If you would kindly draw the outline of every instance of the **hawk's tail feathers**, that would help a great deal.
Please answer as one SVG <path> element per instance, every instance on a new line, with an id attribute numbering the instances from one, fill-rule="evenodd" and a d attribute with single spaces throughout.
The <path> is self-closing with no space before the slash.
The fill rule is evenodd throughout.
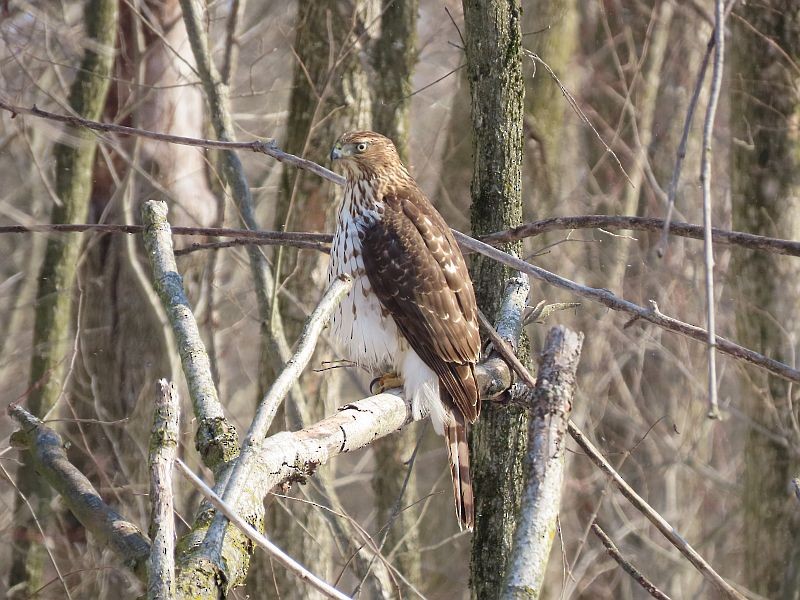
<path id="1" fill-rule="evenodd" d="M 474 495 L 470 471 L 469 450 L 467 439 L 467 425 L 462 423 L 454 423 L 445 427 L 445 435 L 448 451 L 456 512 L 461 530 L 472 530 L 474 526 Z"/>

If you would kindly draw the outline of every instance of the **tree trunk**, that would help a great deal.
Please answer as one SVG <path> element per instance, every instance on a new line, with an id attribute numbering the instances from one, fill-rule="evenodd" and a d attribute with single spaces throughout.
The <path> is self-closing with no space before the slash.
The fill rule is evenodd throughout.
<path id="1" fill-rule="evenodd" d="M 40 272 L 33 338 L 33 349 L 29 381 L 28 409 L 38 417 L 44 417 L 56 404 L 61 393 L 63 368 L 68 363 L 72 341 L 70 337 L 73 302 L 73 287 L 81 245 L 81 237 L 75 233 L 67 236 L 53 236 L 48 241 L 43 265 Z M 118 17 L 118 4 L 116 0 L 89 0 L 85 6 L 86 36 L 95 43 L 89 45 L 71 88 L 69 102 L 74 113 L 97 121 L 105 104 L 112 69 Z M 53 207 L 51 218 L 52 223 L 80 223 L 86 221 L 92 185 L 93 166 L 97 145 L 96 134 L 84 129 L 70 131 L 73 140 L 70 144 L 62 143 L 55 147 L 55 189 L 60 203 Z M 32 543 L 37 535 L 28 507 L 19 499 L 15 505 L 16 544 L 9 581 L 11 586 L 27 582 L 27 589 L 34 590 L 41 585 L 44 551 L 40 545 Z M 43 488 L 38 481 L 24 453 L 23 464 L 18 470 L 17 484 L 21 493 L 27 495 L 40 522 L 46 517 L 48 503 Z"/>
<path id="2" fill-rule="evenodd" d="M 526 149 L 526 160 L 523 169 L 523 180 L 528 190 L 524 204 L 529 209 L 535 219 L 554 215 L 561 202 L 561 178 L 567 145 L 568 120 L 572 115 L 566 110 L 568 105 L 558 85 L 544 68 L 528 59 L 523 65 L 525 84 L 525 107 L 524 130 Z M 568 63 L 573 59 L 578 37 L 578 12 L 575 6 L 575 0 L 537 0 L 530 3 L 523 13 L 523 31 L 529 34 L 524 45 L 547 63 L 568 87 L 572 78 L 568 77 Z"/>
<path id="3" fill-rule="evenodd" d="M 464 0 L 467 71 L 471 91 L 473 140 L 472 217 L 473 234 L 478 235 L 515 226 L 521 222 L 521 187 L 522 127 L 524 88 L 521 71 L 521 4 L 519 0 Z M 523 411 L 485 404 L 479 421 L 472 431 L 472 466 L 476 500 L 476 525 L 473 540 L 471 579 L 475 599 L 495 598 L 504 578 L 515 527 L 523 477 L 523 462 L 527 441 L 527 418 Z M 484 257 L 472 257 L 471 272 L 480 309 L 492 320 L 500 304 L 504 281 L 511 275 L 510 270 Z M 519 254 L 520 244 L 509 244 L 503 250 Z"/>
<path id="4" fill-rule="evenodd" d="M 738 10 L 748 25 L 735 20 L 732 49 L 732 125 L 737 142 L 732 149 L 733 205 L 733 228 L 764 235 L 798 239 L 800 232 L 800 149 L 797 124 L 800 107 L 796 71 L 800 58 L 800 5 L 792 0 L 772 0 L 746 5 Z M 796 501 L 788 490 L 788 482 L 797 475 L 798 462 L 788 450 L 751 428 L 746 438 L 743 481 L 745 586 L 760 595 L 778 599 L 800 598 L 800 524 Z M 737 335 L 741 343 L 789 364 L 795 360 L 800 329 L 795 316 L 800 285 L 800 264 L 765 253 L 736 253 L 734 258 L 741 305 L 737 308 Z M 797 423 L 797 393 L 786 382 L 749 371 L 742 380 L 743 400 L 752 420 L 795 441 L 800 435 Z"/>

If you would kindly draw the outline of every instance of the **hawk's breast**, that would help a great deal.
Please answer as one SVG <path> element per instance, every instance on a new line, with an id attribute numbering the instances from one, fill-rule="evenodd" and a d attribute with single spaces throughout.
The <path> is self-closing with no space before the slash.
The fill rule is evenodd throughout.
<path id="1" fill-rule="evenodd" d="M 350 360 L 371 369 L 394 366 L 407 346 L 392 317 L 381 304 L 374 292 L 365 272 L 360 235 L 374 218 L 381 218 L 375 213 L 365 214 L 354 197 L 355 193 L 367 190 L 355 190 L 347 185 L 337 219 L 337 227 L 334 235 L 328 272 L 328 283 L 345 272 L 353 277 L 353 287 L 334 313 L 331 320 L 331 332 L 335 342 Z"/>

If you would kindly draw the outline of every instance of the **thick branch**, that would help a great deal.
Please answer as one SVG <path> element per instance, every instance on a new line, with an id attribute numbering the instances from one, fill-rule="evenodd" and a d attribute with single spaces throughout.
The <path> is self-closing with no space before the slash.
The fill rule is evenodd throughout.
<path id="1" fill-rule="evenodd" d="M 576 373 L 584 336 L 563 327 L 555 327 L 548 333 L 542 355 L 531 407 L 532 415 L 529 424 L 528 453 L 526 457 L 526 486 L 523 492 L 517 528 L 515 532 L 513 548 L 501 596 L 502 600 L 515 600 L 540 596 L 552 544 L 555 537 L 563 482 L 567 424 L 571 410 L 576 381 Z"/>
<path id="2" fill-rule="evenodd" d="M 214 470 L 238 454 L 238 441 L 235 428 L 225 417 L 222 406 L 218 398 L 211 371 L 210 364 L 199 330 L 183 288 L 182 279 L 177 270 L 173 251 L 170 227 L 167 218 L 167 203 L 150 200 L 143 205 L 142 212 L 145 245 L 152 267 L 155 286 L 166 311 L 176 338 L 184 372 L 198 425 L 195 444 L 206 466 Z"/>
<path id="3" fill-rule="evenodd" d="M 331 598 L 342 600 L 350 600 L 350 598 L 314 575 L 299 563 L 290 557 L 263 535 L 257 531 L 238 515 L 235 509 L 221 498 L 187 467 L 182 461 L 178 460 L 178 467 L 191 483 L 197 489 L 212 503 L 214 507 L 252 540 L 256 544 L 266 551 L 280 563 L 295 574 L 299 578 Z"/>
<path id="4" fill-rule="evenodd" d="M 9 404 L 7 413 L 22 427 L 12 438 L 13 443 L 29 449 L 33 468 L 43 478 L 60 494 L 64 503 L 78 520 L 99 542 L 101 546 L 107 544 L 138 577 L 145 579 L 146 562 L 150 553 L 150 542 L 137 526 L 130 522 L 104 502 L 89 480 L 68 460 L 61 437 L 28 411 L 16 404 Z"/>
<path id="5" fill-rule="evenodd" d="M 180 404 L 174 385 L 162 378 L 158 383 L 159 388 L 155 403 L 154 418 L 150 441 L 150 471 L 151 475 L 150 496 L 151 507 L 150 530 L 152 546 L 148 563 L 148 600 L 171 600 L 175 594 L 175 568 L 174 549 L 175 529 L 174 524 L 172 471 L 177 451 L 179 439 L 179 418 Z"/>

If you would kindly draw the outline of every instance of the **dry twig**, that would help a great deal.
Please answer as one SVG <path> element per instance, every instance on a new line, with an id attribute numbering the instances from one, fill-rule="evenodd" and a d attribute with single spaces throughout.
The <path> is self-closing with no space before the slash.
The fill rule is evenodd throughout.
<path id="1" fill-rule="evenodd" d="M 600 527 L 596 522 L 592 524 L 591 529 L 601 541 L 609 554 L 620 566 L 626 572 L 646 591 L 653 597 L 659 600 L 670 600 L 670 597 L 662 592 L 631 563 L 623 557 L 614 543 Z"/>

